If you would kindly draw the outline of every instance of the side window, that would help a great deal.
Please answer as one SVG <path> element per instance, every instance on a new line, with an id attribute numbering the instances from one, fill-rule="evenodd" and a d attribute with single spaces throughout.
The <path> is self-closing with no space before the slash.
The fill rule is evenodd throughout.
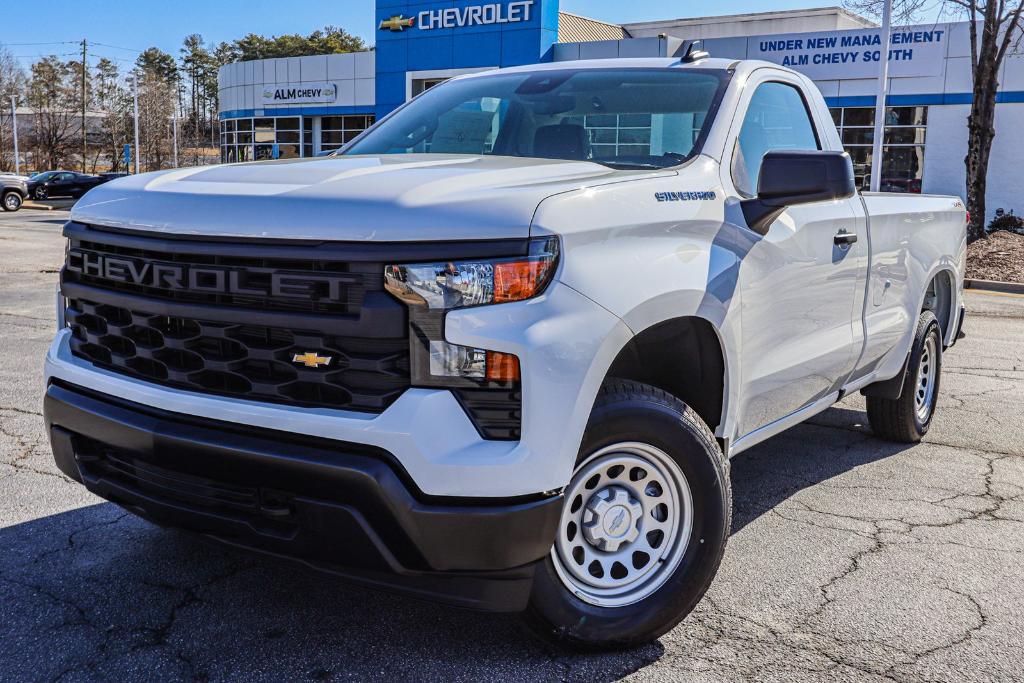
<path id="1" fill-rule="evenodd" d="M 747 197 L 756 195 L 762 159 L 767 152 L 780 149 L 820 150 L 820 144 L 803 97 L 796 87 L 778 82 L 768 82 L 760 85 L 751 98 L 733 154 L 732 165 L 732 179 L 738 190 Z"/>

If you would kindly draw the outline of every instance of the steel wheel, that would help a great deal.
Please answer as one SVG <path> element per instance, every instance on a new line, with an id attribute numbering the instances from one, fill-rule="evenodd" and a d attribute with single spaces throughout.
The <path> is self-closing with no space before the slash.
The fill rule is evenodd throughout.
<path id="1" fill-rule="evenodd" d="M 918 419 L 923 423 L 927 423 L 934 407 L 937 370 L 937 365 L 935 361 L 937 354 L 937 347 L 934 335 L 929 335 L 925 340 L 917 371 L 915 387 L 915 407 Z"/>
<path id="2" fill-rule="evenodd" d="M 565 504 L 552 554 L 554 567 L 563 584 L 582 601 L 602 607 L 616 607 L 636 603 L 653 594 L 675 571 L 689 543 L 693 522 L 693 500 L 686 477 L 673 459 L 659 448 L 640 442 L 625 442 L 603 448 L 586 459 L 578 468 L 566 490 Z"/>

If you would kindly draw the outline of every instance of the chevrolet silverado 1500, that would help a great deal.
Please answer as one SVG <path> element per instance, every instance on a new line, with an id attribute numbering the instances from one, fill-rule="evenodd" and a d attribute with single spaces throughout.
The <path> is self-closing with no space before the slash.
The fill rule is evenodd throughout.
<path id="1" fill-rule="evenodd" d="M 928 430 L 936 408 L 943 351 L 956 341 L 963 318 L 965 209 L 956 197 L 861 193 L 823 98 L 808 78 L 776 65 L 692 56 L 682 59 L 614 60 L 536 65 L 458 77 L 417 97 L 362 134 L 337 156 L 172 170 L 120 179 L 92 190 L 73 209 L 58 296 L 59 331 L 46 358 L 45 418 L 59 469 L 90 490 L 146 518 L 326 570 L 365 584 L 478 609 L 520 611 L 541 635 L 580 646 L 621 647 L 648 641 L 671 629 L 698 603 L 719 567 L 731 526 L 730 457 L 822 411 L 853 391 L 864 392 L 871 426 L 880 438 L 915 443 Z"/>

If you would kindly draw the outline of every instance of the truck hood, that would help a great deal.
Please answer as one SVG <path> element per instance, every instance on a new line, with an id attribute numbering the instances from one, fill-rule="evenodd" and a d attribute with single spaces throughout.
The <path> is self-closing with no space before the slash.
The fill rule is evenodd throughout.
<path id="1" fill-rule="evenodd" d="M 207 237 L 374 241 L 489 239 L 527 237 L 535 209 L 543 199 L 557 193 L 636 178 L 672 174 L 672 171 L 617 171 L 592 162 L 547 160 L 509 157 L 423 154 L 417 155 L 348 156 L 202 167 L 150 173 L 114 180 L 89 191 L 74 207 L 71 220 L 110 227 Z"/>

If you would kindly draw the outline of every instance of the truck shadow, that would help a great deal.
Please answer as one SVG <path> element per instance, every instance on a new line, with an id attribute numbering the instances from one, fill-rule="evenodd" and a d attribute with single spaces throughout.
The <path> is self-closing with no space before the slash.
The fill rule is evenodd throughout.
<path id="1" fill-rule="evenodd" d="M 855 468 L 893 456 L 912 446 L 882 441 L 874 437 L 867 425 L 867 413 L 842 406 L 837 406 L 734 457 L 730 463 L 734 505 L 732 529 L 733 535 L 801 490 L 829 480 Z"/>
<path id="2" fill-rule="evenodd" d="M 660 642 L 625 653 L 581 655 L 553 650 L 526 634 L 515 616 L 476 614 L 374 592 L 301 570 L 288 563 L 235 553 L 184 533 L 158 528 L 106 502 L 0 529 L 0 605 L 0 680 L 55 680 L 70 672 L 83 679 L 159 680 L 451 680 L 484 679 L 612 681 L 658 661 L 666 651 Z M 732 461 L 735 533 L 797 491 L 899 451 L 862 432 L 863 413 L 839 408 L 741 455 Z"/>

